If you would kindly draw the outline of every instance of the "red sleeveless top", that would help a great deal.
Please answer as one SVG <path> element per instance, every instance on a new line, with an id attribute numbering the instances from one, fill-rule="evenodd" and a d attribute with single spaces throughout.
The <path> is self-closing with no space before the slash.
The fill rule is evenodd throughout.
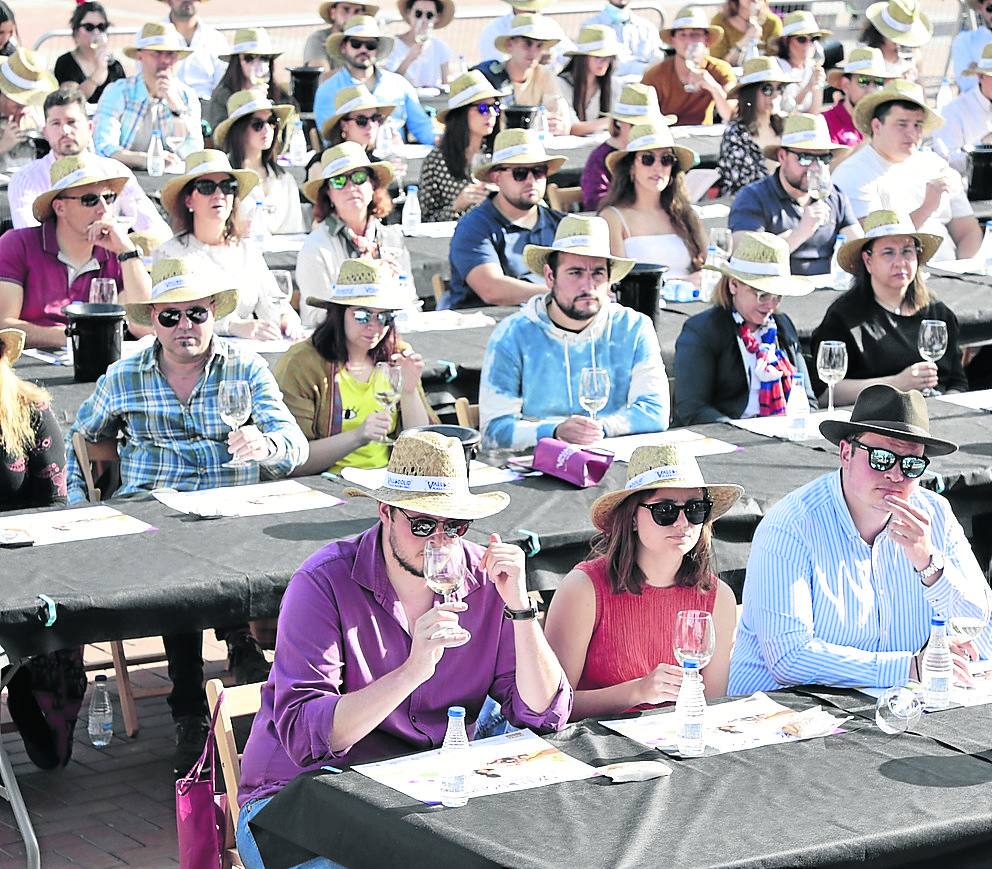
<path id="1" fill-rule="evenodd" d="M 678 666 L 673 647 L 673 638 L 676 615 L 681 610 L 697 609 L 712 613 L 716 596 L 716 578 L 709 592 L 681 586 L 657 587 L 645 585 L 640 596 L 627 592 L 613 593 L 608 578 L 608 564 L 605 556 L 576 565 L 591 579 L 596 599 L 596 614 L 583 671 L 575 690 L 593 690 L 608 687 L 642 677 L 652 671 L 660 662 Z M 653 708 L 648 705 L 635 708 Z"/>

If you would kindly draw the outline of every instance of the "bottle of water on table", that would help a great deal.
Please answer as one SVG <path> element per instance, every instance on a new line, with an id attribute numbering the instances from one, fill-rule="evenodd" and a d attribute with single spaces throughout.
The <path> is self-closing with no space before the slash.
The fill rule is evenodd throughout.
<path id="1" fill-rule="evenodd" d="M 704 301 L 709 301 L 719 282 L 722 276 L 720 272 L 704 268 L 701 272 L 701 299 Z M 718 267 L 723 265 L 723 258 L 719 247 L 715 244 L 710 244 L 707 249 L 705 263 L 707 266 Z"/>
<path id="2" fill-rule="evenodd" d="M 307 147 L 307 143 L 302 122 L 298 117 L 294 124 L 292 133 L 289 140 L 289 157 L 290 163 L 294 166 L 302 166 L 306 163 Z"/>
<path id="3" fill-rule="evenodd" d="M 831 261 L 831 272 L 833 288 L 840 291 L 845 291 L 850 288 L 851 279 L 851 275 L 842 269 L 839 263 L 838 254 L 846 239 L 843 234 L 837 235 Z"/>
<path id="4" fill-rule="evenodd" d="M 98 748 L 103 748 L 110 744 L 113 734 L 113 708 L 108 692 L 107 679 L 106 675 L 97 675 L 89 705 L 88 720 L 88 732 L 92 745 Z"/>
<path id="5" fill-rule="evenodd" d="M 407 188 L 406 198 L 402 210 L 401 222 L 404 235 L 408 235 L 420 228 L 422 221 L 422 213 L 419 201 L 418 190 L 418 185 L 409 185 Z"/>
<path id="6" fill-rule="evenodd" d="M 165 167 L 165 151 L 161 133 L 155 129 L 150 140 L 147 151 L 147 172 L 150 177 L 160 177 L 164 175 Z"/>
<path id="7" fill-rule="evenodd" d="M 950 693 L 953 676 L 953 664 L 948 644 L 945 619 L 934 615 L 931 619 L 931 629 L 930 638 L 922 659 L 921 673 L 927 710 L 947 709 L 950 704 Z"/>
<path id="8" fill-rule="evenodd" d="M 469 797 L 467 783 L 469 746 L 465 726 L 465 708 L 460 706 L 453 706 L 448 708 L 448 723 L 440 754 L 442 774 L 441 785 L 441 804 L 446 807 L 458 807 L 466 805 Z"/>
<path id="9" fill-rule="evenodd" d="M 703 682 L 699 668 L 699 661 L 687 657 L 683 662 L 683 676 L 676 702 L 676 709 L 675 713 L 678 718 L 678 727 L 677 746 L 680 754 L 684 757 L 694 757 L 703 756 L 705 749 L 705 736 L 704 732 L 706 705 Z"/>
<path id="10" fill-rule="evenodd" d="M 805 379 L 801 373 L 797 372 L 792 375 L 791 390 L 786 405 L 786 413 L 789 423 L 789 438 L 793 440 L 806 440 L 807 430 L 810 414 L 810 407 L 805 387 Z"/>

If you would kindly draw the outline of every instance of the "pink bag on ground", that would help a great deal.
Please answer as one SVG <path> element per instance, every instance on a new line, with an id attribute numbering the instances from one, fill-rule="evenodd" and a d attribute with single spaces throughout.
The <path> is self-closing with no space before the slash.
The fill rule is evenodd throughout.
<path id="1" fill-rule="evenodd" d="M 532 468 L 558 478 L 582 488 L 594 486 L 599 483 L 614 460 L 613 454 L 607 451 L 578 447 L 554 438 L 543 438 L 538 441 L 534 452 Z"/>
<path id="2" fill-rule="evenodd" d="M 222 693 L 214 711 L 209 733 L 202 754 L 187 775 L 176 782 L 176 814 L 180 869 L 218 869 L 221 864 L 226 831 L 226 794 L 216 794 L 215 787 L 214 728 L 223 699 Z M 203 778 L 204 767 L 209 764 L 209 777 Z"/>

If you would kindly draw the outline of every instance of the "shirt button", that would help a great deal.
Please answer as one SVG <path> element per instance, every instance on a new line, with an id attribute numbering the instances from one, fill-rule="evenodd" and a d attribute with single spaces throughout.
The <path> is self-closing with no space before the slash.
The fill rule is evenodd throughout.
<path id="1" fill-rule="evenodd" d="M 411 715 L 411 720 L 412 722 L 416 722 L 417 720 L 417 716 L 415 715 Z"/>

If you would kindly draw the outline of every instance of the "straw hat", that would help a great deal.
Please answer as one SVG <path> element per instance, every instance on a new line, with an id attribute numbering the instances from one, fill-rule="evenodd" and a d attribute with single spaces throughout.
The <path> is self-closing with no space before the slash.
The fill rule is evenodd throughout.
<path id="1" fill-rule="evenodd" d="M 32 212 L 36 220 L 43 222 L 53 216 L 52 202 L 59 196 L 69 190 L 91 184 L 105 182 L 116 193 L 120 193 L 128 181 L 128 172 L 122 165 L 119 170 L 111 168 L 112 164 L 102 160 L 98 161 L 93 155 L 87 152 L 65 157 L 54 161 L 50 168 L 50 189 L 36 198 L 32 206 Z"/>
<path id="2" fill-rule="evenodd" d="M 735 85 L 728 92 L 728 98 L 736 97 L 742 88 L 767 82 L 774 83 L 790 84 L 795 82 L 794 77 L 784 71 L 777 58 L 762 56 L 749 59 L 744 62 L 743 70 Z"/>
<path id="3" fill-rule="evenodd" d="M 26 341 L 26 334 L 23 330 L 15 328 L 8 328 L 4 329 L 0 329 L 0 357 L 6 357 L 10 365 L 13 365 L 19 358 L 24 348 Z"/>
<path id="4" fill-rule="evenodd" d="M 777 153 L 780 148 L 822 153 L 831 152 L 840 154 L 849 152 L 851 148 L 835 143 L 831 140 L 825 117 L 820 114 L 793 113 L 785 118 L 780 144 L 767 146 L 762 151 L 767 159 L 778 160 Z"/>
<path id="5" fill-rule="evenodd" d="M 842 77 L 859 75 L 888 80 L 899 77 L 896 73 L 890 72 L 879 49 L 864 46 L 860 46 L 852 50 L 845 62 L 827 72 L 828 83 L 833 87 L 838 87 Z"/>
<path id="6" fill-rule="evenodd" d="M 451 111 L 489 99 L 500 99 L 509 96 L 511 92 L 496 90 L 479 70 L 471 70 L 458 76 L 451 82 L 447 104 L 444 108 L 439 109 L 437 113 L 437 120 L 443 123 Z"/>
<path id="7" fill-rule="evenodd" d="M 140 50 L 147 50 L 165 52 L 176 52 L 181 60 L 193 53 L 183 38 L 172 24 L 154 21 L 145 23 L 137 35 L 133 46 L 128 46 L 123 49 L 123 54 L 130 59 L 136 59 Z"/>
<path id="8" fill-rule="evenodd" d="M 325 121 L 321 129 L 321 134 L 324 140 L 329 140 L 335 126 L 347 115 L 361 110 L 370 111 L 377 111 L 386 117 L 394 111 L 395 105 L 382 102 L 371 93 L 364 84 L 341 88 L 335 95 L 335 110 L 333 115 Z"/>
<path id="9" fill-rule="evenodd" d="M 40 56 L 30 49 L 19 48 L 0 64 L 0 91 L 11 100 L 21 105 L 41 105 L 49 94 L 59 87 L 58 81 L 47 69 Z"/>
<path id="10" fill-rule="evenodd" d="M 974 76 L 979 75 L 992 76 L 992 43 L 988 43 L 984 48 L 981 57 L 977 62 L 973 62 L 964 70 L 962 74 L 968 76 Z"/>
<path id="11" fill-rule="evenodd" d="M 153 252 L 165 242 L 173 237 L 171 230 L 165 229 L 157 230 L 153 228 L 148 228 L 140 231 L 134 230 L 128 233 L 128 237 L 131 241 L 142 253 L 142 260 L 146 270 L 150 272 L 153 264 Z"/>
<path id="12" fill-rule="evenodd" d="M 412 301 L 409 291 L 402 288 L 393 270 L 387 263 L 367 257 L 345 259 L 340 268 L 337 279 L 331 288 L 331 296 L 327 299 L 310 296 L 305 299 L 307 305 L 328 310 L 334 305 L 362 307 L 386 310 L 399 310 L 409 307 Z"/>
<path id="13" fill-rule="evenodd" d="M 660 33 L 662 40 L 670 44 L 675 30 L 682 29 L 700 29 L 708 31 L 711 40 L 715 41 L 723 37 L 724 31 L 722 27 L 712 24 L 701 8 L 693 6 L 685 6 L 678 11 L 670 26 L 666 29 L 662 29 Z"/>
<path id="14" fill-rule="evenodd" d="M 686 447 L 675 444 L 661 444 L 636 447 L 628 464 L 627 477 L 624 489 L 607 493 L 597 498 L 592 504 L 591 513 L 592 522 L 601 531 L 606 531 L 608 517 L 625 499 L 637 493 L 674 488 L 703 488 L 713 504 L 708 522 L 713 522 L 728 511 L 744 492 L 740 485 L 724 483 L 709 484 L 704 479 L 695 457 Z"/>
<path id="15" fill-rule="evenodd" d="M 440 29 L 447 26 L 453 20 L 455 12 L 453 0 L 433 0 L 441 8 L 433 22 L 434 29 Z M 405 14 L 407 10 L 408 6 L 412 5 L 413 0 L 397 0 L 397 10 L 401 18 L 405 18 Z"/>
<path id="16" fill-rule="evenodd" d="M 554 5 L 555 0 L 505 0 L 511 5 L 513 9 L 532 14 L 539 13 L 549 8 Z"/>
<path id="17" fill-rule="evenodd" d="M 166 211 L 171 212 L 176 201 L 186 185 L 191 181 L 208 174 L 219 173 L 229 174 L 237 180 L 238 186 L 237 200 L 242 200 L 261 180 L 253 170 L 233 169 L 226 153 L 215 149 L 206 149 L 201 151 L 194 152 L 186 157 L 185 174 L 169 180 L 161 189 L 161 202 Z"/>
<path id="18" fill-rule="evenodd" d="M 262 27 L 257 28 L 242 28 L 237 30 L 229 53 L 219 55 L 219 59 L 228 62 L 235 56 L 245 54 L 250 54 L 270 57 L 274 58 L 283 53 L 273 47 L 268 32 Z"/>
<path id="19" fill-rule="evenodd" d="M 490 162 L 479 167 L 475 176 L 483 181 L 488 181 L 491 170 L 496 167 L 520 165 L 525 166 L 547 164 L 549 175 L 553 174 L 567 162 L 567 158 L 560 156 L 551 156 L 546 153 L 536 131 L 514 128 L 499 132 L 495 138 L 493 154 Z"/>
<path id="20" fill-rule="evenodd" d="M 316 203 L 319 192 L 328 179 L 361 168 L 367 168 L 378 180 L 381 186 L 388 187 L 394 176 L 392 166 L 386 161 L 371 162 L 366 151 L 359 143 L 347 141 L 326 150 L 321 159 L 322 171 L 319 177 L 305 182 L 301 185 L 301 189 L 307 199 L 312 203 Z"/>
<path id="21" fill-rule="evenodd" d="M 476 520 L 501 512 L 509 504 L 509 496 L 504 492 L 472 493 L 469 489 L 466 463 L 462 441 L 429 431 L 401 433 L 393 446 L 383 487 L 370 491 L 348 488 L 345 493 L 353 497 L 366 497 L 387 505 L 442 518 Z"/>
<path id="22" fill-rule="evenodd" d="M 791 275 L 789 245 L 784 239 L 765 231 L 746 231 L 741 233 L 741 240 L 735 244 L 733 254 L 724 266 L 703 265 L 704 269 L 715 270 L 728 277 L 734 278 L 760 291 L 783 296 L 803 296 L 812 292 L 816 286 L 808 277 Z"/>
<path id="23" fill-rule="evenodd" d="M 610 111 L 605 116 L 621 122 L 633 124 L 640 123 L 651 117 L 662 117 L 669 126 L 677 124 L 677 115 L 662 115 L 659 107 L 657 90 L 653 87 L 639 83 L 628 83 L 623 85 L 619 96 Z"/>
<path id="24" fill-rule="evenodd" d="M 928 17 L 919 10 L 916 0 L 884 0 L 869 6 L 865 16 L 882 35 L 899 45 L 910 47 L 918 47 L 927 43 L 932 36 L 933 27 Z"/>
<path id="25" fill-rule="evenodd" d="M 796 36 L 817 36 L 824 37 L 832 35 L 832 31 L 820 28 L 811 12 L 804 10 L 799 10 L 787 14 L 783 20 L 783 26 L 780 38 Z"/>
<path id="26" fill-rule="evenodd" d="M 609 227 L 605 219 L 597 216 L 586 216 L 567 214 L 558 225 L 552 245 L 546 246 L 529 244 L 524 247 L 523 256 L 528 269 L 535 275 L 543 275 L 543 269 L 552 251 L 607 259 L 609 266 L 609 281 L 612 285 L 623 279 L 634 268 L 635 260 L 612 256 L 610 246 Z"/>
<path id="27" fill-rule="evenodd" d="M 325 50 L 329 57 L 347 63 L 340 51 L 340 46 L 344 39 L 352 37 L 357 38 L 378 40 L 377 58 L 384 61 L 391 52 L 395 41 L 393 37 L 381 31 L 377 20 L 370 16 L 361 15 L 352 17 L 347 21 L 343 32 L 331 34 L 325 42 Z"/>
<path id="28" fill-rule="evenodd" d="M 223 147 L 228 133 L 235 122 L 241 118 L 252 114 L 258 111 L 270 111 L 277 116 L 278 124 L 277 135 L 289 122 L 296 113 L 295 107 L 287 104 L 274 104 L 269 98 L 258 91 L 250 90 L 242 90 L 231 95 L 227 102 L 228 117 L 219 123 L 214 130 L 213 137 L 215 144 L 219 147 Z"/>
<path id="29" fill-rule="evenodd" d="M 863 97 L 855 106 L 853 120 L 858 130 L 866 136 L 871 136 L 871 119 L 877 107 L 887 102 L 902 101 L 913 103 L 925 112 L 923 133 L 927 134 L 944 125 L 944 119 L 928 107 L 923 87 L 915 82 L 897 78 L 889 82 L 885 87 Z"/>
<path id="30" fill-rule="evenodd" d="M 868 214 L 863 221 L 864 237 L 849 240 L 838 250 L 838 263 L 846 272 L 854 274 L 862 250 L 869 241 L 880 238 L 896 236 L 912 236 L 922 245 L 922 252 L 917 261 L 921 266 L 931 259 L 942 243 L 942 238 L 937 235 L 918 231 L 908 217 L 891 210 L 878 210 Z"/>
<path id="31" fill-rule="evenodd" d="M 630 132 L 628 143 L 625 150 L 618 150 L 606 156 L 606 167 L 611 174 L 615 172 L 617 164 L 629 154 L 634 152 L 668 148 L 673 150 L 677 157 L 681 169 L 684 173 L 698 164 L 698 154 L 689 148 L 675 144 L 671 130 L 661 117 L 644 120 L 634 125 Z"/>
<path id="32" fill-rule="evenodd" d="M 615 33 L 611 27 L 604 25 L 586 25 L 581 28 L 573 50 L 569 50 L 563 53 L 571 57 L 581 55 L 604 58 L 609 57 L 615 57 L 619 54 L 620 46 Z"/>
<path id="33" fill-rule="evenodd" d="M 511 38 L 521 36 L 544 43 L 548 47 L 559 42 L 560 38 L 551 26 L 551 21 L 543 16 L 535 14 L 522 14 L 513 16 L 509 31 L 495 38 L 494 43 L 497 50 L 504 54 L 509 54 L 508 42 Z"/>
<path id="34" fill-rule="evenodd" d="M 151 268 L 152 288 L 149 300 L 125 304 L 129 321 L 142 326 L 152 326 L 151 305 L 181 304 L 207 298 L 215 299 L 215 319 L 220 319 L 232 313 L 237 308 L 238 290 L 233 288 L 217 289 L 228 281 L 223 272 L 204 258 L 182 260 L 165 258 L 156 260 Z"/>
<path id="35" fill-rule="evenodd" d="M 327 24 L 332 24 L 331 12 L 332 8 L 340 2 L 346 2 L 354 6 L 359 6 L 363 8 L 363 14 L 367 16 L 376 16 L 381 8 L 377 5 L 361 2 L 358 0 L 327 0 L 319 5 L 318 10 L 319 15 Z"/>

